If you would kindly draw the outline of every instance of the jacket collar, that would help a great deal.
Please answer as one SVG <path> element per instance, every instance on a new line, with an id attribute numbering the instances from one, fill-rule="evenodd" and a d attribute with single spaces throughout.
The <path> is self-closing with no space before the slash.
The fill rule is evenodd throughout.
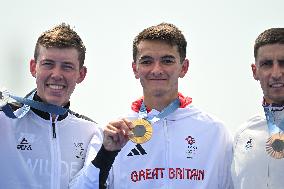
<path id="1" fill-rule="evenodd" d="M 50 120 L 50 114 L 46 112 L 41 111 L 31 107 L 31 110 L 36 114 L 42 118 L 46 120 Z M 41 102 L 43 102 L 41 98 L 37 95 L 37 94 L 36 92 L 33 98 L 33 100 Z M 66 118 L 68 114 L 68 110 L 64 115 L 60 115 L 57 120 L 60 121 Z M 70 100 L 64 107 L 64 108 L 69 109 L 70 105 Z"/>
<path id="2" fill-rule="evenodd" d="M 192 103 L 192 98 L 183 96 L 182 93 L 179 92 L 178 95 L 178 97 L 180 101 L 180 108 L 184 108 L 188 105 Z M 131 109 L 136 112 L 139 112 L 141 106 L 144 99 L 144 97 L 142 97 L 132 103 Z M 147 112 L 149 112 L 152 110 L 146 107 L 147 108 Z"/>

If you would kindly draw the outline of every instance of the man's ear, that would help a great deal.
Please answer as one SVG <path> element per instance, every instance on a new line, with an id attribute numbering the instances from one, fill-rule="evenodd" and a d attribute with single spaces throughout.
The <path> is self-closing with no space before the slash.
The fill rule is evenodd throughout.
<path id="1" fill-rule="evenodd" d="M 180 78 L 183 78 L 186 74 L 188 70 L 189 64 L 189 60 L 187 59 L 186 58 L 183 62 L 181 71 L 179 75 Z"/>
<path id="2" fill-rule="evenodd" d="M 258 72 L 256 64 L 254 62 L 252 65 L 251 63 L 251 68 L 253 75 L 253 76 L 255 80 L 259 80 L 259 79 L 258 75 L 257 70 Z"/>
<path id="3" fill-rule="evenodd" d="M 134 75 L 136 79 L 139 79 L 138 70 L 138 64 L 134 62 L 132 62 L 132 68 Z"/>
<path id="4" fill-rule="evenodd" d="M 78 84 L 82 82 L 85 78 L 87 73 L 87 69 L 84 65 L 81 69 L 80 67 L 79 73 L 79 77 L 77 79 L 76 83 Z"/>
<path id="5" fill-rule="evenodd" d="M 30 72 L 32 76 L 36 78 L 36 61 L 33 59 L 31 59 L 30 62 Z"/>

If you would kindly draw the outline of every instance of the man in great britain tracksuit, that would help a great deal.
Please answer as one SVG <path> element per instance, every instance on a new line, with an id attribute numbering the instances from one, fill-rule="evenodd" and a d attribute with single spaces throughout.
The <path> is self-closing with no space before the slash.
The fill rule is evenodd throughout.
<path id="1" fill-rule="evenodd" d="M 186 58 L 186 49 L 187 43 L 182 33 L 176 26 L 166 23 L 161 24 L 147 28 L 140 33 L 133 41 L 133 59 L 132 68 L 136 79 L 140 79 L 143 90 L 143 97 L 133 102 L 130 113 L 126 118 L 111 122 L 105 127 L 103 144 L 97 155 L 90 145 L 90 150 L 95 153 L 89 153 L 86 165 L 79 173 L 70 185 L 72 189 L 100 188 L 123 189 L 189 189 L 231 189 L 232 185 L 230 170 L 232 151 L 232 140 L 229 133 L 222 123 L 217 119 L 191 105 L 191 98 L 185 96 L 178 92 L 178 80 L 187 74 L 189 62 Z"/>
<path id="2" fill-rule="evenodd" d="M 67 189 L 70 179 L 83 167 L 87 146 L 94 135 L 93 141 L 101 144 L 102 140 L 102 133 L 95 122 L 86 119 L 82 116 L 69 110 L 70 103 L 69 99 L 76 85 L 84 80 L 87 71 L 84 65 L 85 53 L 86 49 L 81 39 L 76 32 L 67 25 L 63 23 L 45 32 L 38 38 L 35 49 L 34 58 L 30 62 L 30 71 L 32 76 L 36 78 L 37 89 L 25 98 L 13 97 L 21 102 L 30 104 L 18 108 L 15 112 L 11 111 L 15 106 L 6 103 L 11 95 L 5 90 L 1 91 L 0 96 L 0 104 L 3 111 L 0 112 L 0 149 L 1 153 L 0 158 L 0 188 L 7 189 Z M 59 113 L 59 110 L 68 110 L 64 113 Z"/>

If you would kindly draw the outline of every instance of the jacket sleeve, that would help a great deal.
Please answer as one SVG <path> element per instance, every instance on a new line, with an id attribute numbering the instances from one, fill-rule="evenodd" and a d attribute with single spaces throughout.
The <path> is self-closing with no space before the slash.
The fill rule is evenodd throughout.
<path id="1" fill-rule="evenodd" d="M 115 159 L 119 151 L 113 151 L 115 152 L 108 151 L 105 149 L 103 145 L 101 145 L 102 142 L 101 137 L 95 136 L 94 136 L 89 145 L 87 154 L 84 167 L 80 170 L 72 180 L 69 185 L 69 189 L 104 189 L 107 187 L 106 183 L 110 170 Z"/>
<path id="2" fill-rule="evenodd" d="M 70 189 L 99 189 L 99 172 L 100 170 L 91 164 L 88 165 L 83 167 L 82 171 L 81 169 L 80 171 L 70 183 L 69 186 Z"/>
<path id="3" fill-rule="evenodd" d="M 92 162 L 93 165 L 100 170 L 99 175 L 99 189 L 106 189 L 107 187 L 106 183 L 109 173 L 109 172 L 116 157 L 119 151 L 108 151 L 104 148 L 103 144 L 102 146 L 96 157 Z"/>
<path id="4" fill-rule="evenodd" d="M 99 127 L 100 131 L 101 132 L 99 132 L 93 136 L 88 146 L 87 152 L 85 158 L 84 167 L 74 176 L 69 184 L 69 188 L 73 189 L 77 189 L 81 188 L 84 189 L 91 188 L 98 189 L 99 187 L 99 179 L 98 181 L 99 176 L 99 172 L 100 170 L 94 166 L 91 162 L 97 155 L 98 152 L 102 144 L 103 138 L 102 129 L 103 128 Z"/>
<path id="5" fill-rule="evenodd" d="M 228 128 L 224 127 L 222 136 L 219 138 L 222 138 L 223 148 L 222 152 L 220 152 L 220 167 L 219 178 L 221 178 L 221 182 L 219 182 L 219 189 L 224 189 L 224 188 L 228 189 L 232 189 L 234 188 L 232 179 L 231 170 L 231 166 L 233 155 L 233 139 L 230 133 L 227 129 Z"/>

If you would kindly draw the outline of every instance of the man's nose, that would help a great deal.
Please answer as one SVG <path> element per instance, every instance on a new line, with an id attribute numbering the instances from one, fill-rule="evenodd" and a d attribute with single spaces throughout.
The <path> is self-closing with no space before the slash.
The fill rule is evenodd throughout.
<path id="1" fill-rule="evenodd" d="M 60 63 L 56 63 L 56 64 L 53 69 L 52 72 L 52 78 L 56 80 L 59 80 L 63 78 L 62 71 L 62 69 Z"/>
<path id="2" fill-rule="evenodd" d="M 159 61 L 155 61 L 153 65 L 152 73 L 157 74 L 159 75 L 163 73 L 163 71 L 161 63 Z"/>
<path id="3" fill-rule="evenodd" d="M 279 64 L 278 62 L 274 62 L 273 64 L 272 71 L 272 77 L 273 79 L 277 79 L 281 78 L 282 75 L 284 70 L 283 69 Z"/>

